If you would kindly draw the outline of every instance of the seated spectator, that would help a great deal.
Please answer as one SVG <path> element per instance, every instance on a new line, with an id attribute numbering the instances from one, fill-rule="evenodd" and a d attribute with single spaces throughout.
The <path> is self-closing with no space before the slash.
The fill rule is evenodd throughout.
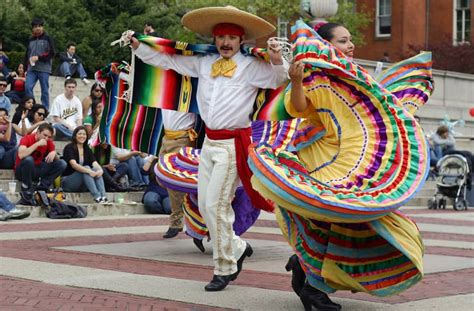
<path id="1" fill-rule="evenodd" d="M 9 59 L 7 55 L 6 55 L 4 51 L 0 50 L 0 73 L 5 77 L 7 77 L 9 74 L 9 70 L 7 66 Z"/>
<path id="2" fill-rule="evenodd" d="M 101 143 L 103 144 L 98 145 L 93 148 L 94 155 L 99 164 L 102 166 L 104 172 L 103 176 L 107 192 L 123 192 L 128 190 L 126 186 L 125 186 L 120 183 L 120 179 L 127 175 L 128 171 L 128 164 L 126 163 L 111 164 L 110 162 L 112 149 L 110 145 L 106 143 Z"/>
<path id="3" fill-rule="evenodd" d="M 17 103 L 17 104 L 21 103 L 22 99 L 25 95 L 25 83 L 26 77 L 24 68 L 24 64 L 19 64 L 16 71 L 12 71 L 8 76 L 7 81 L 10 85 L 10 90 L 4 94 L 9 98 L 12 103 Z"/>
<path id="4" fill-rule="evenodd" d="M 57 156 L 54 143 L 52 139 L 54 130 L 50 124 L 44 123 L 39 126 L 36 133 L 29 134 L 23 137 L 20 142 L 17 154 L 15 166 L 15 178 L 21 182 L 21 190 L 20 194 L 21 198 L 18 204 L 35 205 L 33 198 L 33 181 L 39 180 L 36 190 L 49 190 L 55 179 L 62 174 L 66 167 L 66 162 Z"/>
<path id="5" fill-rule="evenodd" d="M 103 108 L 102 100 L 100 99 L 94 99 L 92 103 L 91 109 L 91 113 L 84 119 L 84 125 L 90 138 L 89 140 L 89 144 L 92 144 L 97 140 L 99 131 L 100 121 L 102 116 Z"/>
<path id="6" fill-rule="evenodd" d="M 23 133 L 22 126 L 25 121 L 23 120 L 27 120 L 28 115 L 32 108 L 35 104 L 36 103 L 34 98 L 29 96 L 27 96 L 22 99 L 20 103 L 17 107 L 13 116 L 12 121 L 12 126 L 14 131 L 15 131 L 18 143 L 21 138 L 21 137 L 25 135 L 26 133 L 27 132 Z"/>
<path id="7" fill-rule="evenodd" d="M 6 89 L 8 84 L 6 78 L 2 76 L 0 76 L 0 108 L 5 108 L 9 113 L 11 109 L 11 104 L 10 99 L 6 96 L 5 95 Z"/>
<path id="8" fill-rule="evenodd" d="M 45 106 L 40 104 L 34 104 L 28 114 L 26 118 L 24 118 L 24 114 L 22 114 L 21 119 L 21 125 L 15 126 L 13 127 L 17 133 L 17 142 L 19 143 L 22 137 L 28 134 L 36 132 L 38 127 L 42 124 L 47 123 L 46 119 L 48 115 L 48 112 Z M 20 130 L 18 132 L 16 127 Z"/>
<path id="9" fill-rule="evenodd" d="M 76 54 L 76 45 L 73 43 L 69 43 L 66 52 L 60 52 L 59 56 L 60 60 L 60 74 L 64 76 L 66 80 L 71 78 L 77 71 L 79 74 L 79 76 L 85 85 L 90 83 L 88 79 L 82 63 L 80 58 Z"/>
<path id="10" fill-rule="evenodd" d="M 154 23 L 153 23 L 149 21 L 145 23 L 144 28 L 144 35 L 155 36 L 156 38 L 157 34 L 154 28 Z"/>
<path id="11" fill-rule="evenodd" d="M 132 151 L 125 149 L 119 148 L 112 146 L 111 163 L 116 165 L 120 163 L 128 163 L 128 172 L 129 186 L 134 190 L 140 191 L 144 189 L 147 184 L 147 176 L 142 175 L 141 170 L 144 164 L 144 158 L 147 155 L 138 151 Z"/>
<path id="12" fill-rule="evenodd" d="M 455 140 L 449 131 L 448 127 L 444 125 L 440 125 L 437 130 L 431 137 L 431 141 L 434 153 L 437 161 L 444 156 L 447 152 L 455 149 Z"/>
<path id="13" fill-rule="evenodd" d="M 24 211 L 17 209 L 15 205 L 9 201 L 5 195 L 6 194 L 0 193 L 0 221 L 5 221 L 9 219 L 22 219 L 27 217 L 31 215 L 28 211 Z"/>
<path id="14" fill-rule="evenodd" d="M 103 95 L 105 94 L 105 90 L 101 87 L 99 83 L 95 82 L 92 86 L 90 90 L 90 95 L 83 99 L 82 104 L 83 109 L 82 112 L 84 117 L 90 115 L 91 113 L 91 106 L 93 101 L 96 100 L 101 100 Z"/>
<path id="15" fill-rule="evenodd" d="M 84 192 L 88 190 L 93 197 L 96 203 L 108 203 L 103 177 L 102 179 L 103 172 L 102 168 L 96 160 L 92 151 L 87 142 L 89 137 L 84 126 L 79 126 L 73 131 L 72 142 L 66 145 L 63 152 L 63 158 L 67 163 L 67 167 L 63 174 L 62 181 L 62 187 L 65 192 Z"/>
<path id="16" fill-rule="evenodd" d="M 3 108 L 0 108 L 0 169 L 12 169 L 14 166 L 17 149 L 16 144 L 16 137 L 13 131 L 11 122 L 9 118 L 7 110 Z"/>
<path id="17" fill-rule="evenodd" d="M 146 211 L 151 214 L 171 214 L 171 209 L 170 198 L 169 198 L 167 190 L 162 187 L 158 184 L 156 180 L 156 176 L 154 172 L 154 168 L 158 160 L 158 158 L 154 156 L 149 156 L 145 162 L 142 173 L 149 175 L 149 184 L 145 191 L 142 201 L 144 204 Z"/>
<path id="18" fill-rule="evenodd" d="M 76 79 L 66 79 L 64 83 L 65 90 L 64 94 L 58 95 L 53 102 L 50 113 L 53 119 L 53 126 L 56 130 L 59 137 L 65 137 L 71 140 L 73 131 L 77 126 L 82 125 L 83 116 L 82 115 L 82 105 L 78 97 L 74 95 L 77 85 Z"/>

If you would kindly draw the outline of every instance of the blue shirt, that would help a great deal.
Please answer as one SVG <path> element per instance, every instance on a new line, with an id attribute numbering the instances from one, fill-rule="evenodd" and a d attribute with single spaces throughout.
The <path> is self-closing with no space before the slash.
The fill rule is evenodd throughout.
<path id="1" fill-rule="evenodd" d="M 9 113 L 11 109 L 11 103 L 9 98 L 4 95 L 1 95 L 0 98 L 0 108 L 5 108 L 8 112 Z"/>

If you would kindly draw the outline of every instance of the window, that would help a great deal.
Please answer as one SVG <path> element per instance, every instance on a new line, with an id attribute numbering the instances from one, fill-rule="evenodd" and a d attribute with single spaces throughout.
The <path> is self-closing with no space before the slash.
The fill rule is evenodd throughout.
<path id="1" fill-rule="evenodd" d="M 278 37 L 283 38 L 288 38 L 288 21 L 283 19 L 279 17 L 278 18 Z"/>
<path id="2" fill-rule="evenodd" d="M 377 0 L 376 3 L 376 37 L 389 37 L 391 34 L 391 0 Z"/>
<path id="3" fill-rule="evenodd" d="M 454 24 L 455 22 L 454 29 L 454 44 L 460 43 L 464 43 L 472 41 L 471 40 L 471 0 L 455 0 L 455 10 L 454 15 L 455 13 Z"/>

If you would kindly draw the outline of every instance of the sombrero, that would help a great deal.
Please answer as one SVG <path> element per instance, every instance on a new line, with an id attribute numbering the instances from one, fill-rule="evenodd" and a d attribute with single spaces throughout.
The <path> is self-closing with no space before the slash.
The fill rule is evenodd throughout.
<path id="1" fill-rule="evenodd" d="M 184 15 L 182 19 L 182 24 L 187 28 L 194 32 L 198 33 L 205 36 L 212 37 L 212 30 L 217 24 L 224 23 L 232 23 L 240 26 L 245 30 L 245 39 L 254 39 L 263 37 L 273 32 L 276 28 L 271 24 L 265 20 L 253 14 L 243 11 L 232 6 L 227 6 L 223 7 L 209 7 L 197 9 L 189 12 Z"/>

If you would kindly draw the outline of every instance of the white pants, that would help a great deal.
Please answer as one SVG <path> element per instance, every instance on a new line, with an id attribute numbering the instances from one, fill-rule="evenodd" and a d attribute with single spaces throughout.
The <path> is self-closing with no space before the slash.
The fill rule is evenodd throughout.
<path id="1" fill-rule="evenodd" d="M 235 217 L 231 203 L 234 197 L 236 188 L 240 181 L 237 172 L 235 148 L 233 139 L 225 140 L 211 140 L 206 137 L 202 149 L 199 163 L 198 196 L 199 210 L 203 217 L 209 231 L 213 247 L 214 274 L 219 275 L 229 275 L 237 272 L 237 260 L 241 257 L 245 250 L 246 244 L 239 236 L 235 235 L 233 228 Z"/>

